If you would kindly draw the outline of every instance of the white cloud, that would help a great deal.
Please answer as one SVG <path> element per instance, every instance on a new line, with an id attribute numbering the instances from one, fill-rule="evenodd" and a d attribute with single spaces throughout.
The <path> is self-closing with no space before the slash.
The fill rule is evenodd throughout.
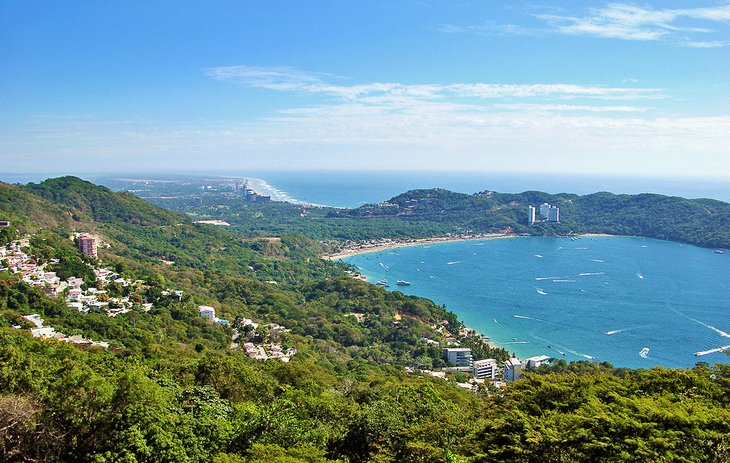
<path id="1" fill-rule="evenodd" d="M 650 88 L 610 87 L 596 85 L 591 86 L 570 84 L 505 84 L 483 83 L 448 84 L 424 84 L 374 83 L 355 85 L 339 85 L 326 82 L 324 78 L 327 74 L 306 73 L 292 68 L 264 68 L 244 66 L 228 66 L 207 69 L 205 74 L 219 81 L 229 81 L 245 86 L 280 91 L 286 91 L 328 95 L 342 100 L 375 103 L 385 103 L 399 101 L 404 103 L 413 100 L 438 100 L 448 98 L 475 98 L 487 100 L 511 98 L 521 99 L 532 98 L 570 99 L 582 98 L 605 100 L 650 99 L 663 98 L 661 89 Z"/>
<path id="2" fill-rule="evenodd" d="M 495 84 L 491 83 L 435 84 L 370 83 L 342 85 L 343 78 L 288 68 L 260 68 L 237 66 L 207 69 L 206 74 L 219 81 L 236 83 L 245 87 L 288 94 L 306 94 L 308 103 L 272 111 L 265 117 L 242 122 L 214 121 L 166 124 L 148 120 L 109 121 L 81 118 L 27 120 L 0 132 L 0 152 L 5 153 L 3 159 L 20 172 L 40 163 L 62 163 L 71 170 L 120 170 L 171 169 L 185 165 L 202 169 L 287 168 L 395 169 L 514 170 L 546 169 L 554 171 L 657 175 L 710 175 L 730 171 L 730 115 L 707 117 L 668 117 L 654 105 L 659 98 L 669 98 L 662 89 L 565 84 Z M 165 164 L 165 159 L 175 159 L 175 165 Z"/>
<path id="3" fill-rule="evenodd" d="M 730 5 L 677 9 L 655 9 L 637 6 L 633 4 L 611 3 L 602 8 L 589 8 L 586 15 L 571 14 L 561 10 L 556 12 L 531 15 L 542 22 L 543 26 L 527 26 L 515 24 L 501 24 L 490 21 L 475 25 L 461 25 L 447 24 L 437 30 L 447 33 L 461 33 L 492 36 L 497 35 L 542 36 L 549 33 L 556 33 L 636 41 L 666 41 L 681 46 L 699 48 L 717 48 L 730 46 L 730 40 L 700 40 L 698 36 L 706 37 L 716 32 L 717 22 L 724 28 L 730 20 Z M 701 22 L 704 27 L 698 27 L 696 22 Z"/>
<path id="4" fill-rule="evenodd" d="M 504 36 L 509 35 L 532 36 L 539 36 L 544 35 L 544 32 L 536 29 L 514 24 L 499 24 L 492 21 L 486 21 L 481 24 L 475 25 L 461 25 L 447 24 L 435 29 L 441 32 L 455 34 L 470 34 L 488 36 Z"/>
<path id="5" fill-rule="evenodd" d="M 696 48 L 721 48 L 725 47 L 730 46 L 730 41 L 685 41 L 680 44 L 685 47 Z"/>
<path id="6" fill-rule="evenodd" d="M 704 44 L 710 44 L 714 47 L 727 46 L 724 41 L 696 41 L 686 39 L 688 35 L 712 33 L 711 23 L 725 23 L 730 21 L 730 5 L 700 8 L 674 9 L 651 9 L 628 4 L 613 3 L 603 8 L 591 8 L 586 16 L 575 16 L 548 14 L 536 15 L 537 18 L 547 23 L 553 31 L 568 34 L 641 41 L 673 40 L 676 44 L 691 46 L 695 44 L 700 47 Z M 707 22 L 707 27 L 697 27 L 684 24 L 689 19 Z"/>
<path id="7" fill-rule="evenodd" d="M 663 117 L 656 108 L 632 104 L 610 104 L 618 96 L 646 102 L 662 92 L 563 84 L 529 85 L 458 84 L 442 85 L 367 84 L 354 86 L 335 86 L 326 82 L 323 76 L 292 70 L 271 74 L 260 68 L 246 85 L 283 92 L 313 92 L 317 103 L 275 111 L 265 118 L 243 122 L 213 122 L 166 125 L 147 120 L 131 121 L 99 121 L 87 118 L 27 120 L 25 128 L 0 131 L 0 150 L 10 164 L 20 171 L 40 162 L 62 163 L 71 170 L 121 170 L 170 169 L 185 165 L 207 169 L 281 168 L 454 169 L 531 171 L 540 168 L 554 171 L 657 175 L 709 175 L 730 171 L 730 116 L 704 117 Z M 233 73 L 219 69 L 213 75 L 239 81 L 240 72 Z M 163 159 L 175 159 L 175 165 L 161 163 Z M 272 86 L 271 80 L 287 83 Z"/>

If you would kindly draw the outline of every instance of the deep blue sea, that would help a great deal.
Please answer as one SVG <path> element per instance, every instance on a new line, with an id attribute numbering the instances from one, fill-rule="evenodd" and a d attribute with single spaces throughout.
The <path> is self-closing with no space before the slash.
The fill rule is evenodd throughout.
<path id="1" fill-rule="evenodd" d="M 465 323 L 522 358 L 543 354 L 568 360 L 587 360 L 608 361 L 617 366 L 639 368 L 660 365 L 667 367 L 690 367 L 699 361 L 729 363 L 730 357 L 723 353 L 713 353 L 698 357 L 695 353 L 730 345 L 730 254 L 716 254 L 713 250 L 664 241 L 627 237 L 584 237 L 575 241 L 564 238 L 522 237 L 416 246 L 354 256 L 344 260 L 357 266 L 371 283 L 385 278 L 392 286 L 388 289 L 429 298 L 457 314 Z M 395 286 L 399 279 L 410 281 L 412 286 Z"/>

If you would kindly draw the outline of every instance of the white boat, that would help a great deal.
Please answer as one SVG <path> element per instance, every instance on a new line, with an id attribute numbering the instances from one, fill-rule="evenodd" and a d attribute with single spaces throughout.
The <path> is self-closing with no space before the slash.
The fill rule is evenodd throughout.
<path id="1" fill-rule="evenodd" d="M 380 280 L 376 282 L 377 285 L 386 286 L 388 286 L 388 284 L 387 280 Z"/>
<path id="2" fill-rule="evenodd" d="M 537 290 L 536 290 L 538 294 L 543 295 L 547 295 L 548 293 L 543 290 L 538 288 Z"/>
<path id="3" fill-rule="evenodd" d="M 397 285 L 402 286 L 410 286 L 411 284 L 410 282 L 403 280 L 397 280 Z"/>
<path id="4" fill-rule="evenodd" d="M 640 351 L 639 356 L 641 356 L 643 358 L 648 358 L 648 356 L 650 349 L 647 347 L 645 347 Z"/>

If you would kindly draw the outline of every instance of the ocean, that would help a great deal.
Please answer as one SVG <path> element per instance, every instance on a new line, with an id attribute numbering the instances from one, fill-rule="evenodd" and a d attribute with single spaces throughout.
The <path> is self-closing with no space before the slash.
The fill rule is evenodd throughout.
<path id="1" fill-rule="evenodd" d="M 637 177 L 620 177 L 584 175 L 526 174 L 478 172 L 391 172 L 387 171 L 345 172 L 277 172 L 247 172 L 220 174 L 259 178 L 264 181 L 267 192 L 281 199 L 329 206 L 353 208 L 368 203 L 382 202 L 411 189 L 445 188 L 452 191 L 470 194 L 487 190 L 505 193 L 518 193 L 531 190 L 544 191 L 550 193 L 566 193 L 587 194 L 604 191 L 620 194 L 652 193 L 689 198 L 710 198 L 730 202 L 730 182 L 725 179 L 684 179 Z"/>
<path id="2" fill-rule="evenodd" d="M 584 237 L 576 241 L 566 238 L 522 237 L 516 238 L 436 244 L 401 248 L 349 257 L 345 261 L 357 266 L 370 282 L 387 279 L 393 290 L 429 298 L 457 314 L 461 320 L 521 358 L 542 354 L 569 360 L 607 361 L 619 367 L 647 368 L 659 365 L 667 367 L 691 367 L 697 362 L 730 362 L 730 357 L 721 352 L 709 352 L 721 347 L 730 347 L 730 254 L 714 254 L 713 250 L 664 241 L 630 237 Z M 395 286 L 396 280 L 408 280 L 412 286 Z M 708 352 L 697 357 L 696 352 Z"/>
<path id="3" fill-rule="evenodd" d="M 116 173 L 25 173 L 0 173 L 0 181 L 11 183 L 39 182 L 51 177 L 74 175 L 93 182 L 105 182 L 116 175 L 121 176 L 134 175 L 147 177 L 179 175 L 180 177 L 198 175 L 257 179 L 256 186 L 262 194 L 271 194 L 273 199 L 338 207 L 357 207 L 367 203 L 382 202 L 408 190 L 420 188 L 443 188 L 467 194 L 488 190 L 506 193 L 517 193 L 530 190 L 544 191 L 550 193 L 565 193 L 588 194 L 600 191 L 607 191 L 618 194 L 654 193 L 689 198 L 710 198 L 730 202 L 730 182 L 726 179 L 679 179 L 655 177 L 629 177 L 582 175 L 528 174 L 488 172 L 421 172 L 383 171 L 348 172 L 326 171 L 237 171 L 233 169 L 227 172 Z"/>

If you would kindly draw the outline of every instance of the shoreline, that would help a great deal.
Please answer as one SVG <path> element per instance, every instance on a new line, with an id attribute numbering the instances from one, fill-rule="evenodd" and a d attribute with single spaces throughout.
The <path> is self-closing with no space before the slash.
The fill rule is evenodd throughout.
<path id="1" fill-rule="evenodd" d="M 513 238 L 521 236 L 513 233 L 493 233 L 489 234 L 483 234 L 449 237 L 450 236 L 440 237 L 419 238 L 400 240 L 385 239 L 362 242 L 354 244 L 353 247 L 347 247 L 333 254 L 322 256 L 327 260 L 339 260 L 357 255 L 394 249 L 405 247 L 409 247 L 433 244 L 483 240 L 509 238 Z"/>
<path id="2" fill-rule="evenodd" d="M 328 260 L 339 260 L 358 255 L 389 250 L 405 247 L 409 247 L 434 244 L 498 239 L 528 237 L 534 235 L 521 235 L 513 233 L 486 233 L 480 234 L 457 236 L 449 236 L 422 238 L 404 239 L 400 240 L 386 239 L 374 240 L 355 243 L 350 247 L 346 247 L 333 254 L 324 255 L 322 258 Z M 571 235 L 579 238 L 584 237 L 590 238 L 597 237 L 614 237 L 622 235 L 616 235 L 596 233 L 586 233 L 588 234 Z"/>

